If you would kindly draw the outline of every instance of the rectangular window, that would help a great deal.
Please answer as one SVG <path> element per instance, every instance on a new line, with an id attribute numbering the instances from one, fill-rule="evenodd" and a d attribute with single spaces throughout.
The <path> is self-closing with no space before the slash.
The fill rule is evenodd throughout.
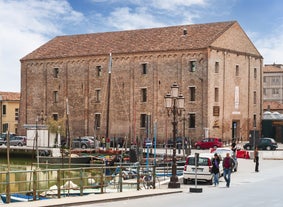
<path id="1" fill-rule="evenodd" d="M 266 77 L 263 77 L 263 82 L 266 83 Z"/>
<path id="2" fill-rule="evenodd" d="M 147 74 L 147 63 L 143 63 L 142 66 L 142 74 Z"/>
<path id="3" fill-rule="evenodd" d="M 58 95 L 58 91 L 53 91 L 53 93 L 54 103 L 58 103 L 59 99 Z"/>
<path id="4" fill-rule="evenodd" d="M 141 128 L 145 128 L 146 127 L 147 115 L 145 114 L 141 114 L 140 117 L 140 126 Z"/>
<path id="5" fill-rule="evenodd" d="M 6 105 L 3 105 L 2 108 L 2 115 L 5 116 L 6 116 L 7 111 L 6 107 L 7 109 Z"/>
<path id="6" fill-rule="evenodd" d="M 219 73 L 219 62 L 215 62 L 215 73 Z"/>
<path id="7" fill-rule="evenodd" d="M 189 64 L 189 71 L 191 72 L 195 72 L 196 70 L 196 61 L 190 61 Z"/>
<path id="8" fill-rule="evenodd" d="M 54 78 L 58 78 L 59 70 L 59 68 L 54 68 L 53 72 Z"/>
<path id="9" fill-rule="evenodd" d="M 195 114 L 189 114 L 189 128 L 195 128 L 196 126 L 195 121 L 196 123 L 196 118 Z"/>
<path id="10" fill-rule="evenodd" d="M 258 78 L 257 77 L 257 68 L 254 68 L 254 79 Z"/>
<path id="11" fill-rule="evenodd" d="M 266 96 L 267 95 L 266 90 L 264 87 L 263 91 L 263 95 Z"/>
<path id="12" fill-rule="evenodd" d="M 147 89 L 146 88 L 142 88 L 141 91 L 141 102 L 147 102 Z"/>
<path id="13" fill-rule="evenodd" d="M 272 85 L 280 85 L 280 78 L 278 77 L 272 77 L 272 80 L 271 78 Z"/>
<path id="14" fill-rule="evenodd" d="M 95 114 L 95 118 L 94 122 L 95 128 L 96 129 L 100 128 L 101 124 L 101 114 Z"/>
<path id="15" fill-rule="evenodd" d="M 256 114 L 254 114 L 253 117 L 253 126 L 256 127 Z"/>
<path id="16" fill-rule="evenodd" d="M 101 98 L 101 90 L 100 89 L 96 89 L 95 91 L 96 95 L 95 93 L 96 101 L 96 102 L 100 102 Z"/>
<path id="17" fill-rule="evenodd" d="M 237 76 L 239 76 L 240 71 L 239 70 L 239 65 L 236 65 L 236 67 L 235 71 L 236 69 L 235 74 Z"/>
<path id="18" fill-rule="evenodd" d="M 272 95 L 274 96 L 278 96 L 279 94 L 279 89 L 277 88 L 273 88 L 272 91 Z"/>
<path id="19" fill-rule="evenodd" d="M 100 66 L 96 66 L 97 75 L 99 78 L 102 74 L 102 67 Z"/>
<path id="20" fill-rule="evenodd" d="M 253 101 L 255 105 L 257 103 L 256 92 L 257 91 L 254 91 L 253 96 Z"/>
<path id="21" fill-rule="evenodd" d="M 58 121 L 58 115 L 59 114 L 56 113 L 52 114 L 52 116 L 54 121 Z"/>
<path id="22" fill-rule="evenodd" d="M 3 132 L 7 132 L 9 128 L 9 124 L 8 123 L 4 123 L 2 126 L 2 130 Z"/>
<path id="23" fill-rule="evenodd" d="M 194 87 L 189 87 L 189 89 L 190 101 L 195 101 L 196 99 L 195 94 L 196 96 L 196 88 Z"/>
<path id="24" fill-rule="evenodd" d="M 217 88 L 215 88 L 214 93 L 214 98 L 215 100 L 213 101 L 218 102 L 219 102 L 219 89 Z"/>
<path id="25" fill-rule="evenodd" d="M 19 109 L 17 108 L 15 108 L 15 121 L 18 121 L 19 117 Z"/>

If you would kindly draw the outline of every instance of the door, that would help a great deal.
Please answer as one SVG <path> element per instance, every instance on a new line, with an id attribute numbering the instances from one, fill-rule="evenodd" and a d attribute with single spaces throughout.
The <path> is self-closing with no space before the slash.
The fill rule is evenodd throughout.
<path id="1" fill-rule="evenodd" d="M 236 142 L 236 141 L 239 137 L 239 129 L 240 123 L 239 125 L 239 120 L 235 120 L 233 121 L 232 122 L 232 141 L 235 142 Z"/>

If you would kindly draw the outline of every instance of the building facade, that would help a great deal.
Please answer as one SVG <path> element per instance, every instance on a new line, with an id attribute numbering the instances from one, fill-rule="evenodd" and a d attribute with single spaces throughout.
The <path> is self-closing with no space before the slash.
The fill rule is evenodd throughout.
<path id="1" fill-rule="evenodd" d="M 0 129 L 1 133 L 7 133 L 9 130 L 9 133 L 17 134 L 18 132 L 19 109 L 20 101 L 20 93 L 14 92 L 0 92 L 0 103 L 1 107 L 0 122 Z"/>
<path id="2" fill-rule="evenodd" d="M 176 82 L 185 98 L 185 109 L 179 119 L 177 134 L 197 140 L 207 136 L 214 137 L 220 137 L 224 140 L 239 139 L 248 139 L 250 131 L 255 129 L 260 131 L 260 124 L 262 104 L 261 90 L 262 68 L 262 58 L 260 54 L 236 21 L 204 24 L 175 26 L 169 27 L 66 36 L 56 37 L 21 59 L 21 107 L 20 122 L 22 131 L 25 124 L 34 124 L 37 115 L 41 112 L 54 119 L 67 118 L 71 137 L 89 135 L 101 137 L 106 135 L 109 128 L 109 137 L 125 137 L 132 142 L 156 135 L 158 142 L 163 143 L 172 136 L 172 117 L 168 117 L 164 104 L 164 97 L 170 89 L 171 85 Z"/>
<path id="3" fill-rule="evenodd" d="M 264 65 L 263 70 L 263 96 L 264 110 L 270 110 L 274 111 L 283 112 L 283 106 L 282 108 L 283 100 L 283 65 L 281 64 L 271 64 L 269 65 Z"/>

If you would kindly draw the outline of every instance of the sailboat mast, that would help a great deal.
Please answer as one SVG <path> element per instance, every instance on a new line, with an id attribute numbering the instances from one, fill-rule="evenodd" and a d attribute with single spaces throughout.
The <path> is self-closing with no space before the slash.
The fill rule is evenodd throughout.
<path id="1" fill-rule="evenodd" d="M 106 140 L 110 139 L 109 138 L 109 131 L 110 125 L 109 123 L 110 119 L 109 121 L 110 113 L 110 99 L 111 95 L 110 97 L 111 87 L 111 78 L 112 62 L 112 55 L 110 52 L 109 57 L 109 62 L 108 71 L 108 75 L 107 94 L 108 92 L 107 97 L 107 104 L 106 125 Z"/>

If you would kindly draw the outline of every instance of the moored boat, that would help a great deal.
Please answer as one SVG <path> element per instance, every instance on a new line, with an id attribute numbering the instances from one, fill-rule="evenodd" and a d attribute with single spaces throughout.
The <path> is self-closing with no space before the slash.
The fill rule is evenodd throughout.
<path id="1" fill-rule="evenodd" d="M 11 203 L 16 202 L 24 202 L 33 201 L 33 195 L 16 194 L 15 194 L 11 194 L 10 197 L 10 201 Z M 7 195 L 5 194 L 1 194 L 1 198 L 3 202 L 3 203 L 7 203 Z M 49 198 L 41 197 L 36 197 L 36 200 L 44 200 Z"/>

